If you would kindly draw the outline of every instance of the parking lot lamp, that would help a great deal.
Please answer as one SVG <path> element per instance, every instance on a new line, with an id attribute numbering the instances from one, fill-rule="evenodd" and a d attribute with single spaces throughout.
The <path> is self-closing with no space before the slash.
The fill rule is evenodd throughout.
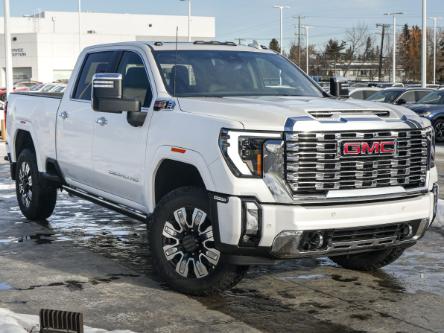
<path id="1" fill-rule="evenodd" d="M 427 84 L 427 0 L 422 0 L 422 44 L 421 49 L 422 47 L 421 66 L 421 84 L 423 88 L 426 88 Z"/>
<path id="2" fill-rule="evenodd" d="M 305 30 L 306 44 L 306 74 L 309 75 L 309 29 L 312 27 L 308 26 L 304 26 Z"/>
<path id="3" fill-rule="evenodd" d="M 280 9 L 280 53 L 283 54 L 283 11 L 284 9 L 288 9 L 290 8 L 289 6 L 281 5 L 275 5 L 272 7 Z"/>
<path id="4" fill-rule="evenodd" d="M 192 41 L 191 34 L 191 24 L 192 6 L 192 0 L 180 0 L 183 1 L 188 1 L 188 42 L 190 42 Z"/>
<path id="5" fill-rule="evenodd" d="M 392 58 L 393 56 L 392 63 L 392 67 L 393 65 L 392 72 L 392 83 L 396 85 L 396 60 L 397 44 L 396 33 L 397 29 L 396 25 L 397 21 L 397 15 L 401 15 L 404 13 L 400 12 L 394 12 L 390 13 L 386 13 L 383 15 L 392 16 L 393 18 L 393 52 Z"/>
<path id="6" fill-rule="evenodd" d="M 6 79 L 6 86 L 8 94 L 13 91 L 13 78 L 12 55 L 11 45 L 10 24 L 10 0 L 4 0 L 4 33 L 5 53 L 5 57 Z"/>

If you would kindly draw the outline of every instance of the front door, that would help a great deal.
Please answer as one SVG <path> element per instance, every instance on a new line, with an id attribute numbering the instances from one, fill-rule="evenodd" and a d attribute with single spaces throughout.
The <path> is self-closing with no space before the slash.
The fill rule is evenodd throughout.
<path id="1" fill-rule="evenodd" d="M 68 184 L 82 187 L 89 186 L 93 177 L 92 151 L 92 147 L 95 123 L 97 113 L 92 110 L 91 105 L 91 84 L 93 75 L 98 72 L 112 72 L 116 64 L 117 52 L 103 52 L 89 53 L 85 58 L 79 73 L 78 79 L 72 91 L 67 91 L 58 110 L 57 119 L 57 159 L 66 180 Z"/>
<path id="2" fill-rule="evenodd" d="M 131 125 L 128 121 L 128 112 L 123 112 L 119 114 L 95 112 L 95 129 L 93 147 L 93 161 L 95 172 L 94 184 L 96 188 L 113 196 L 117 196 L 127 201 L 128 205 L 138 208 L 145 205 L 144 194 L 144 166 L 148 132 L 153 96 L 148 75 L 142 57 L 137 53 L 130 51 L 126 51 L 122 53 L 117 72 L 122 74 L 123 99 L 136 99 L 140 101 L 142 106 L 142 112 L 147 113 L 144 123 L 139 126 Z"/>

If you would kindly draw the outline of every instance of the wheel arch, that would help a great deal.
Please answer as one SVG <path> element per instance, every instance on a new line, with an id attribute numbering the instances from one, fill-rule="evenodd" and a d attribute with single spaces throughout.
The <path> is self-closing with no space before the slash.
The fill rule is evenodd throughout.
<path id="1" fill-rule="evenodd" d="M 205 162 L 199 153 L 194 151 L 185 149 L 184 153 L 174 153 L 172 147 L 161 147 L 158 151 L 154 160 L 155 161 L 153 169 L 152 176 L 148 185 L 149 211 L 153 211 L 160 199 L 168 193 L 177 188 L 187 186 L 193 186 L 210 191 L 214 189 L 214 182 Z"/>

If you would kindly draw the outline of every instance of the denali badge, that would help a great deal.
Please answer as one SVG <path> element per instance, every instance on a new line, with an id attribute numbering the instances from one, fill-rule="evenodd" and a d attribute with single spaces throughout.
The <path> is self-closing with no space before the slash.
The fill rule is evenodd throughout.
<path id="1" fill-rule="evenodd" d="M 379 155 L 383 155 L 394 154 L 396 151 L 396 141 L 377 141 L 363 142 L 355 141 L 353 142 L 342 142 L 341 147 L 341 155 L 348 157 L 358 156 Z"/>

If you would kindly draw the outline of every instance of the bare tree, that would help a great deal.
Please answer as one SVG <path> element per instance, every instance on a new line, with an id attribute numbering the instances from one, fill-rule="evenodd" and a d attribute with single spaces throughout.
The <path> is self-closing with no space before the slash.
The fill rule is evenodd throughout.
<path id="1" fill-rule="evenodd" d="M 365 47 L 370 36 L 367 24 L 360 23 L 350 29 L 346 30 L 345 39 L 346 42 L 349 47 L 346 52 L 346 58 L 347 64 L 344 71 L 344 76 L 346 75 L 352 63 L 356 58 L 357 56 L 363 49 Z"/>

